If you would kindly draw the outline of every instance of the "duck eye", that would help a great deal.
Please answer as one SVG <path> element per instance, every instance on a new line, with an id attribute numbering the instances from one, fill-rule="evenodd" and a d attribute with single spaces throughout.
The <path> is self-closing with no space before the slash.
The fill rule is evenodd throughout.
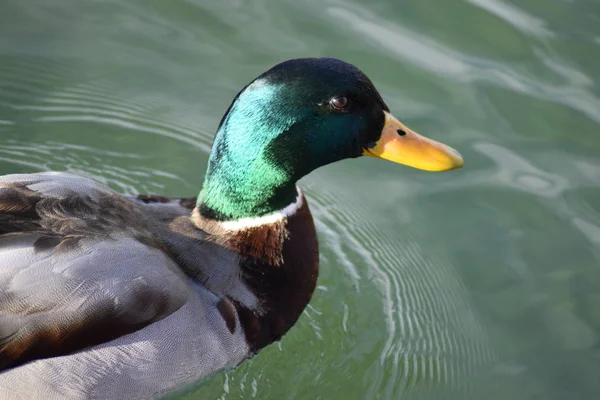
<path id="1" fill-rule="evenodd" d="M 331 105 L 335 108 L 338 109 L 344 109 L 348 106 L 349 102 L 348 98 L 344 96 L 340 97 L 335 97 L 330 100 Z"/>

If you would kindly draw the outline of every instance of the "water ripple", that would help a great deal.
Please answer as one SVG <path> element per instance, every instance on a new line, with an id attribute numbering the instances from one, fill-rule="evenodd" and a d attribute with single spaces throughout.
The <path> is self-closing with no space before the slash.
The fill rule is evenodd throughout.
<path id="1" fill-rule="evenodd" d="M 513 5 L 497 0 L 464 0 L 491 13 L 502 19 L 522 32 L 532 34 L 539 37 L 548 36 L 555 36 L 552 32 L 546 28 L 546 23 L 541 19 L 531 15 Z"/>
<path id="2" fill-rule="evenodd" d="M 328 14 L 343 25 L 344 29 L 353 29 L 358 37 L 370 39 L 394 55 L 403 62 L 409 62 L 424 70 L 444 78 L 451 78 L 462 83 L 483 82 L 504 87 L 512 91 L 548 101 L 562 104 L 578 110 L 594 121 L 600 122 L 600 115 L 597 111 L 600 107 L 600 99 L 588 89 L 580 85 L 581 79 L 576 79 L 577 85 L 566 84 L 561 86 L 548 84 L 537 79 L 533 76 L 525 76 L 506 63 L 474 57 L 457 51 L 401 26 L 385 21 L 385 18 L 377 17 L 364 8 L 354 5 L 345 7 L 332 6 L 327 9 Z M 570 67 L 561 64 L 558 60 L 551 61 L 554 70 L 568 71 Z M 483 4 L 484 0 L 472 0 Z"/>
<path id="3" fill-rule="evenodd" d="M 349 245 L 327 243 L 327 247 L 333 250 L 338 258 L 334 263 L 345 265 L 356 286 L 364 286 L 364 279 L 372 273 L 382 293 L 382 310 L 386 316 L 387 336 L 380 354 L 380 363 L 391 369 L 392 376 L 403 376 L 402 383 L 397 382 L 387 395 L 416 388 L 422 389 L 434 383 L 443 383 L 460 390 L 458 382 L 466 377 L 478 374 L 481 367 L 489 364 L 495 357 L 492 350 L 488 347 L 485 330 L 478 322 L 469 305 L 465 290 L 453 268 L 439 258 L 439 250 L 435 259 L 430 257 L 422 247 L 423 240 L 415 227 L 414 214 L 394 216 L 395 229 L 403 233 L 401 239 L 391 236 L 375 222 L 379 220 L 362 207 L 356 193 L 349 195 L 321 189 L 317 193 L 309 191 L 311 208 L 319 224 L 318 229 L 337 242 L 341 240 Z M 333 219 L 327 206 L 341 198 L 347 199 L 345 208 L 337 210 Z M 365 264 L 355 266 L 357 257 Z M 352 230 L 345 230 L 345 226 L 353 226 Z"/>
<path id="4" fill-rule="evenodd" d="M 0 86 L 10 90 L 5 92 L 0 106 L 14 115 L 28 115 L 29 120 L 42 123 L 61 122 L 88 122 L 118 126 L 122 128 L 168 137 L 190 145 L 209 153 L 212 134 L 204 133 L 206 130 L 183 123 L 181 118 L 171 118 L 164 111 L 159 119 L 153 117 L 154 111 L 162 105 L 155 97 L 135 102 L 121 100 L 130 96 L 118 96 L 118 88 L 109 82 L 89 80 L 71 87 L 65 87 L 61 84 L 64 72 L 60 67 L 55 67 L 52 73 L 41 69 L 37 59 L 32 59 L 29 64 L 21 60 L 13 64 L 7 63 L 0 67 Z M 53 82 L 57 82 L 58 90 L 53 90 Z M 26 102 L 35 99 L 35 105 Z M 14 121 L 8 120 L 6 124 L 14 124 Z"/>
<path id="5" fill-rule="evenodd" d="M 482 142 L 472 145 L 475 149 L 491 158 L 496 163 L 499 168 L 497 173 L 489 179 L 497 184 L 504 185 L 545 197 L 555 197 L 561 194 L 565 189 L 569 188 L 569 182 L 563 177 L 543 171 L 536 167 L 530 162 L 526 160 L 522 157 L 506 148 L 495 144 Z"/>

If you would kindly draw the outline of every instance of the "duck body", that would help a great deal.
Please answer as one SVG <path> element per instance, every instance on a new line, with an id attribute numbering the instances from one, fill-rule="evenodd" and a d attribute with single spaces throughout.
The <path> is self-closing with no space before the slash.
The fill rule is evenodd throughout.
<path id="1" fill-rule="evenodd" d="M 235 97 L 217 129 L 202 189 L 197 198 L 175 199 L 152 195 L 124 196 L 88 178 L 60 172 L 0 176 L 0 399 L 150 399 L 195 382 L 222 369 L 233 367 L 271 343 L 280 339 L 296 322 L 310 300 L 316 284 L 319 259 L 317 237 L 307 201 L 295 182 L 317 168 L 340 160 L 368 155 L 431 171 L 461 168 L 461 155 L 445 145 L 419 136 L 394 118 L 369 79 L 355 67 L 340 60 L 311 58 L 283 61 L 251 82 Z"/>
<path id="2" fill-rule="evenodd" d="M 278 213 L 234 226 L 224 226 L 192 214 L 196 199 L 171 199 L 149 196 L 125 197 L 90 179 L 64 173 L 23 174 L 0 177 L 0 258 L 3 262 L 0 279 L 4 289 L 0 298 L 1 367 L 7 370 L 0 374 L 0 399 L 61 398 L 146 399 L 160 395 L 173 388 L 238 364 L 268 344 L 280 338 L 295 322 L 310 299 L 317 278 L 318 251 L 314 225 L 304 197 L 300 194 L 289 215 Z"/>

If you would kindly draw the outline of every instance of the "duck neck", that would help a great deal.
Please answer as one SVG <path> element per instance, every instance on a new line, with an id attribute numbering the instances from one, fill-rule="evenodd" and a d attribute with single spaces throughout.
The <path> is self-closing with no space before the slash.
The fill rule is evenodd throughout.
<path id="1" fill-rule="evenodd" d="M 268 185 L 264 182 L 253 184 L 247 181 L 237 181 L 229 172 L 219 177 L 222 182 L 214 183 L 207 179 L 198 198 L 198 211 L 203 217 L 224 222 L 233 222 L 245 219 L 255 219 L 268 216 L 284 210 L 289 206 L 293 206 L 296 202 L 297 193 L 296 186 L 292 183 L 284 185 Z"/>
<path id="2" fill-rule="evenodd" d="M 254 148 L 252 144 L 246 146 L 243 150 L 235 147 L 245 145 L 221 140 L 216 141 L 211 154 L 204 184 L 197 201 L 198 211 L 203 217 L 220 221 L 234 221 L 242 219 L 257 218 L 275 213 L 296 202 L 298 194 L 295 184 L 296 180 L 291 177 L 289 172 L 279 166 L 276 161 L 266 156 L 267 152 Z"/>

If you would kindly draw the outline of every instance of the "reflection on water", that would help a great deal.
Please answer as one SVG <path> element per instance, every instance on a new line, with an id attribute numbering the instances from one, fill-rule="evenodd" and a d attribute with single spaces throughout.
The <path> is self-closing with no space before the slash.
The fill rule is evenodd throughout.
<path id="1" fill-rule="evenodd" d="M 517 7 L 512 5 L 509 3 L 496 0 L 465 0 L 468 2 L 479 7 L 503 20 L 508 24 L 512 25 L 521 32 L 541 37 L 542 36 L 552 35 L 552 32 L 546 28 L 546 23 L 541 19 Z"/>
<path id="2" fill-rule="evenodd" d="M 568 186 L 568 180 L 557 175 L 545 172 L 537 168 L 514 152 L 496 145 L 487 143 L 477 143 L 472 147 L 491 158 L 498 166 L 498 173 L 493 176 L 487 176 L 486 178 L 491 184 L 508 186 L 542 196 L 549 197 L 555 197 L 561 194 Z"/>
<path id="3" fill-rule="evenodd" d="M 193 195 L 199 191 L 215 126 L 234 95 L 253 77 L 284 58 L 329 55 L 357 64 L 371 77 L 394 113 L 415 130 L 459 148 L 466 161 L 465 169 L 445 174 L 429 174 L 373 160 L 348 160 L 319 170 L 302 180 L 320 235 L 322 272 L 314 298 L 296 327 L 284 338 L 235 370 L 223 373 L 174 397 L 194 398 L 507 399 L 595 398 L 600 388 L 600 193 L 599 132 L 600 11 L 594 1 L 535 0 L 524 3 L 502 0 L 371 1 L 259 1 L 255 2 L 178 0 L 169 2 L 150 2 L 9 0 L 2 2 L 0 32 L 0 173 L 68 170 L 94 177 L 125 193 L 149 192 L 170 195 Z"/>

